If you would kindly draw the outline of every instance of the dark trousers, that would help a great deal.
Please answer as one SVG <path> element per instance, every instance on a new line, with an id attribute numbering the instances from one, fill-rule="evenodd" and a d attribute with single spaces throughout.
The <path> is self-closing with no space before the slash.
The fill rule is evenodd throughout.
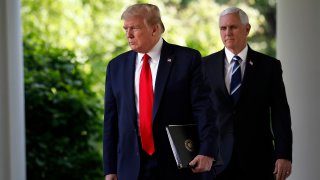
<path id="1" fill-rule="evenodd" d="M 141 156 L 140 169 L 139 176 L 138 180 L 176 180 L 174 179 L 181 180 L 202 180 L 201 175 L 199 174 L 192 173 L 190 169 L 182 169 L 178 170 L 177 166 L 172 167 L 168 165 L 168 166 L 163 165 L 161 166 L 157 160 L 157 156 L 156 155 L 150 156 L 146 153 L 142 151 L 140 152 Z M 212 178 L 203 178 L 206 180 L 212 180 Z"/>
<path id="2" fill-rule="evenodd" d="M 183 180 L 202 180 L 201 175 L 198 173 L 194 173 L 189 169 L 182 169 L 178 170 L 177 166 L 174 166 L 164 163 L 165 161 L 166 160 L 162 159 L 162 164 L 160 161 L 156 151 L 152 156 L 148 155 L 145 151 L 142 150 L 140 143 L 140 169 L 139 176 L 138 180 L 176 180 L 174 179 Z M 173 154 L 168 154 L 167 157 L 161 157 L 164 158 L 173 158 Z M 212 180 L 212 178 L 203 178 L 206 180 Z"/>
<path id="3" fill-rule="evenodd" d="M 147 153 L 142 150 L 140 150 L 140 158 L 141 156 L 140 165 L 139 180 L 160 180 L 156 178 L 158 178 L 160 174 L 159 173 L 158 163 L 156 158 L 154 154 L 151 156 L 147 154 Z"/>
<path id="4" fill-rule="evenodd" d="M 255 172 L 250 169 L 243 169 L 243 166 L 241 166 L 241 162 L 238 162 L 234 155 L 233 155 L 230 162 L 227 166 L 226 169 L 216 176 L 215 180 L 260 180 L 275 180 L 275 177 L 272 172 L 271 172 L 266 171 L 262 173 L 258 172 L 260 173 Z M 257 164 L 252 164 L 252 166 L 260 166 Z"/>

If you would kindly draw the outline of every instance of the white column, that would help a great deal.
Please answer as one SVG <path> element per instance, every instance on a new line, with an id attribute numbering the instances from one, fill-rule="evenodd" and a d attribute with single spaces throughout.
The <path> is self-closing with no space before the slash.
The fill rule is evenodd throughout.
<path id="1" fill-rule="evenodd" d="M 0 180 L 26 180 L 25 134 L 24 113 L 24 94 L 23 67 L 22 44 L 20 8 L 20 0 L 0 0 Z"/>
<path id="2" fill-rule="evenodd" d="M 284 74 L 284 78 L 289 104 L 291 108 L 293 135 L 293 172 L 289 180 L 320 180 L 320 168 L 319 164 L 320 160 L 320 97 L 320 32 L 320 1 L 316 0 L 279 0 L 277 3 L 277 56 L 282 62 Z"/>

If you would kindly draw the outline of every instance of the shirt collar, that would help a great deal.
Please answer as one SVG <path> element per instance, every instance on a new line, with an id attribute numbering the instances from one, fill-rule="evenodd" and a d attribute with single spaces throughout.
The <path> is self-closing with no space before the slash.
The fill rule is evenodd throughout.
<path id="1" fill-rule="evenodd" d="M 153 48 L 147 53 L 151 59 L 151 61 L 155 61 L 160 60 L 161 49 L 163 44 L 163 40 L 161 37 L 159 40 Z M 138 59 L 141 60 L 142 60 L 142 58 L 144 55 L 144 53 L 138 53 Z"/>
<path id="2" fill-rule="evenodd" d="M 243 62 L 247 61 L 246 60 L 248 49 L 248 45 L 246 45 L 244 49 L 238 54 L 236 55 L 238 56 L 242 59 Z M 230 64 L 232 59 L 235 55 L 235 54 L 232 53 L 229 49 L 225 48 L 225 50 L 226 58 L 229 64 Z"/>

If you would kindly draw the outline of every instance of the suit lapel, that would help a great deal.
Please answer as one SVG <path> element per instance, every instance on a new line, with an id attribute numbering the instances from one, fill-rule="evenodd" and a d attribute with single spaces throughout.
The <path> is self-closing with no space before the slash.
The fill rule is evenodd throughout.
<path id="1" fill-rule="evenodd" d="M 248 89 L 248 83 L 251 77 L 252 77 L 253 72 L 255 65 L 254 67 L 255 60 L 254 58 L 252 49 L 249 47 L 247 55 L 245 71 L 244 73 L 244 77 L 242 83 L 241 93 L 240 97 L 241 99 L 241 96 L 246 89 L 247 87 Z"/>
<path id="2" fill-rule="evenodd" d="M 155 115 L 156 115 L 159 108 L 160 103 L 163 93 L 164 90 L 167 83 L 167 81 L 171 68 L 171 67 L 174 62 L 175 58 L 172 48 L 170 48 L 170 44 L 169 44 L 165 41 L 164 40 L 163 45 L 161 51 L 160 59 L 158 67 L 158 69 L 156 77 L 155 89 L 154 96 L 153 118 L 154 121 Z"/>
<path id="3" fill-rule="evenodd" d="M 211 82 L 210 82 L 214 89 L 218 88 L 219 90 L 222 94 L 221 94 L 226 101 L 224 101 L 230 104 L 233 104 L 232 100 L 227 89 L 225 81 L 225 59 L 226 55 L 225 54 L 224 49 L 220 51 L 208 61 L 210 63 L 208 67 L 204 67 L 207 69 L 208 77 L 210 80 L 211 78 Z"/>
<path id="4" fill-rule="evenodd" d="M 135 100 L 135 84 L 134 86 L 135 78 L 135 71 L 136 57 L 137 53 L 133 51 L 131 51 L 127 57 L 126 62 L 125 60 L 126 64 L 125 68 L 127 68 L 124 72 L 124 78 L 125 86 L 124 84 L 127 93 L 126 93 L 128 100 L 128 110 L 127 112 L 135 116 L 132 117 L 136 117 L 137 115 L 136 105 Z M 133 118 L 134 122 L 133 122 L 136 126 L 136 118 Z"/>
<path id="5" fill-rule="evenodd" d="M 223 50 L 219 52 L 218 57 L 218 65 L 215 67 L 219 67 L 215 70 L 218 72 L 219 87 L 223 88 L 222 89 L 223 94 L 231 101 L 231 98 L 229 94 L 228 90 L 226 86 L 225 79 L 225 60 L 226 56 L 224 50 L 223 48 Z"/>

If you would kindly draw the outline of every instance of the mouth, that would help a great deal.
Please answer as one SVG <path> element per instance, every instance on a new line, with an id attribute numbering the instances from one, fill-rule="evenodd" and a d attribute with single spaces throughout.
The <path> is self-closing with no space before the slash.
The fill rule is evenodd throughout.
<path id="1" fill-rule="evenodd" d="M 234 39 L 225 39 L 225 43 L 226 42 L 234 41 Z"/>

